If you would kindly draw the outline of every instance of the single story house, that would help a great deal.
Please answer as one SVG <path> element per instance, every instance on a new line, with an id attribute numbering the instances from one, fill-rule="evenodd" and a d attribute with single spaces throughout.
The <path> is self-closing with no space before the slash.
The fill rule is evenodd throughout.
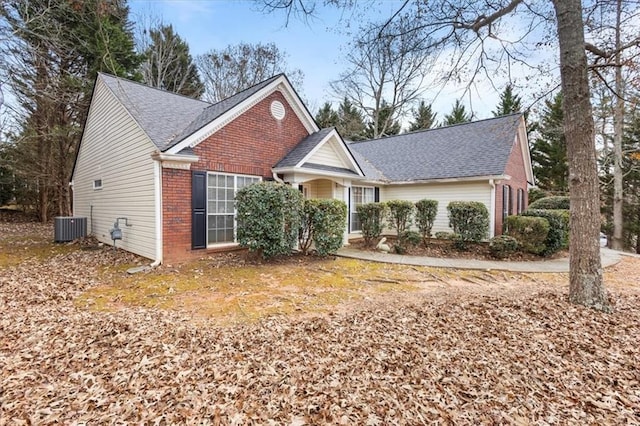
<path id="1" fill-rule="evenodd" d="M 105 243 L 111 243 L 110 230 L 117 218 L 126 218 L 119 247 L 158 262 L 180 261 L 212 251 L 236 248 L 234 195 L 238 189 L 263 179 L 283 182 L 300 188 L 305 197 L 342 199 L 349 207 L 349 219 L 344 235 L 345 244 L 361 230 L 354 208 L 361 203 L 399 199 L 415 201 L 424 198 L 439 200 L 434 232 L 449 230 L 446 209 L 448 202 L 456 200 L 481 201 L 490 211 L 490 236 L 502 233 L 503 217 L 526 209 L 528 188 L 533 182 L 524 118 L 519 114 L 360 142 L 346 142 L 334 127 L 321 130 L 285 75 L 277 75 L 218 103 L 211 104 L 101 73 L 97 78 L 86 123 L 72 174 L 74 216 L 87 216 L 90 233 Z"/>

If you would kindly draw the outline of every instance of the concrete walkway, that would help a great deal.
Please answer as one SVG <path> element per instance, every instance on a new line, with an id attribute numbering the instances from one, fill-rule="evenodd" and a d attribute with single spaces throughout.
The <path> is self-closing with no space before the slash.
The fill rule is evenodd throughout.
<path id="1" fill-rule="evenodd" d="M 517 272 L 546 272 L 555 273 L 569 272 L 569 258 L 534 261 L 496 261 L 464 259 L 438 258 L 418 256 L 410 256 L 379 252 L 365 251 L 347 247 L 340 248 L 337 254 L 338 256 L 378 262 L 420 266 L 424 266 L 463 269 L 488 270 L 503 270 Z M 602 267 L 606 267 L 614 265 L 620 262 L 622 255 L 631 255 L 606 248 L 601 248 Z"/>

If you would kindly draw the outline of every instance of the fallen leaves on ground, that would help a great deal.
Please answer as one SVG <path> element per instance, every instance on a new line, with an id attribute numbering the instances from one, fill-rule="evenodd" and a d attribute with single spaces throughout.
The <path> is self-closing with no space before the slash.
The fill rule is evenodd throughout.
<path id="1" fill-rule="evenodd" d="M 0 269 L 0 425 L 11 424 L 306 424 L 576 424 L 640 424 L 640 293 L 638 289 L 639 259 L 626 259 L 606 276 L 615 283 L 612 298 L 614 313 L 606 314 L 568 304 L 564 288 L 553 280 L 559 276 L 511 275 L 517 286 L 490 283 L 491 275 L 467 281 L 452 277 L 437 290 L 378 298 L 319 316 L 272 315 L 257 322 L 220 326 L 213 320 L 195 319 L 188 312 L 128 306 L 112 312 L 87 310 L 77 306 L 76 299 L 84 292 L 120 275 L 114 272 L 137 259 L 119 251 L 79 249 L 45 258 L 36 256 Z"/>

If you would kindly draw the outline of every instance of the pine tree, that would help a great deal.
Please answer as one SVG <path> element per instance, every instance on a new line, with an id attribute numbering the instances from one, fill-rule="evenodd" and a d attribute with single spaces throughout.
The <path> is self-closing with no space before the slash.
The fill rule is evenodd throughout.
<path id="1" fill-rule="evenodd" d="M 538 127 L 539 136 L 533 142 L 531 154 L 534 172 L 540 188 L 555 193 L 566 193 L 568 189 L 568 167 L 565 136 L 563 126 L 562 94 L 558 93 L 552 100 L 545 101 L 545 108 Z"/>
<path id="2" fill-rule="evenodd" d="M 326 102 L 318 111 L 315 117 L 316 122 L 320 128 L 324 128 L 338 126 L 340 119 L 337 112 L 333 110 L 330 102 Z"/>
<path id="3" fill-rule="evenodd" d="M 442 125 L 447 126 L 461 123 L 470 122 L 472 118 L 472 115 L 466 112 L 465 104 L 462 104 L 460 100 L 456 100 L 456 101 L 452 109 L 451 113 L 445 115 Z"/>
<path id="4" fill-rule="evenodd" d="M 204 93 L 204 85 L 200 79 L 198 71 L 189 52 L 189 46 L 179 35 L 175 33 L 171 25 L 161 25 L 157 28 L 149 30 L 149 44 L 144 53 L 145 60 L 142 65 L 142 74 L 144 80 L 148 85 L 198 99 Z"/>
<path id="5" fill-rule="evenodd" d="M 339 120 L 337 128 L 342 137 L 348 140 L 356 141 L 365 139 L 365 125 L 362 112 L 345 97 L 343 101 L 338 108 L 338 114 Z"/>
<path id="6" fill-rule="evenodd" d="M 401 130 L 401 126 L 400 122 L 392 119 L 393 112 L 392 107 L 384 100 L 383 100 L 377 113 L 377 125 L 372 121 L 368 121 L 364 136 L 368 139 L 380 138 L 399 134 Z"/>
<path id="7" fill-rule="evenodd" d="M 432 104 L 427 105 L 424 101 L 421 101 L 417 109 L 413 110 L 413 120 L 410 124 L 409 131 L 413 131 L 429 129 L 436 126 L 436 119 L 437 113 L 432 112 Z"/>
<path id="8" fill-rule="evenodd" d="M 503 92 L 500 96 L 500 101 L 496 109 L 493 113 L 494 117 L 497 117 L 510 114 L 515 113 L 521 112 L 522 108 L 521 101 L 521 97 L 513 93 L 513 86 L 510 84 L 508 84 Z"/>
<path id="9" fill-rule="evenodd" d="M 12 138 L 12 161 L 16 164 L 15 177 L 29 186 L 19 194 L 27 194 L 18 202 L 34 205 L 41 220 L 46 222 L 51 214 L 69 215 L 71 199 L 68 182 L 82 128 L 87 112 L 96 74 L 101 71 L 119 76 L 136 79 L 140 57 L 135 53 L 128 8 L 124 1 L 88 0 L 83 2 L 62 0 L 5 0 L 0 5 L 0 68 L 0 80 L 6 82 L 16 100 L 22 133 Z"/>

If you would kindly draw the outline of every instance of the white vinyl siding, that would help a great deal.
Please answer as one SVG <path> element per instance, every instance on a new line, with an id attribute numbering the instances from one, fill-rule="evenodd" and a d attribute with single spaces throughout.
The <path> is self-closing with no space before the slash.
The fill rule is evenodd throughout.
<path id="1" fill-rule="evenodd" d="M 253 183 L 259 182 L 262 178 L 254 176 L 236 175 L 216 173 L 208 173 L 207 178 L 207 241 L 208 245 L 231 243 L 235 243 L 236 227 L 235 195 L 238 190 Z"/>
<path id="2" fill-rule="evenodd" d="M 308 163 L 312 163 L 335 167 L 346 168 L 350 168 L 350 167 L 338 152 L 331 141 L 328 141 L 321 146 L 307 161 Z"/>
<path id="3" fill-rule="evenodd" d="M 452 201 L 476 201 L 485 204 L 490 214 L 492 213 L 491 200 L 491 188 L 488 182 L 472 182 L 470 183 L 447 183 L 425 184 L 403 185 L 390 185 L 382 188 L 381 193 L 381 201 L 397 200 L 406 200 L 414 202 L 423 199 L 432 199 L 438 201 L 438 209 L 432 232 L 451 232 L 448 222 L 447 205 Z M 493 229 L 490 229 L 490 236 L 493 236 Z M 384 232 L 391 232 L 388 229 Z"/>
<path id="4" fill-rule="evenodd" d="M 88 217 L 88 230 L 101 242 L 112 244 L 109 231 L 118 217 L 126 217 L 131 227 L 123 227 L 123 239 L 117 243 L 118 247 L 151 259 L 155 259 L 156 251 L 155 204 L 154 181 L 154 162 L 149 155 L 156 149 L 154 145 L 99 78 L 97 82 L 73 177 L 74 215 Z M 100 190 L 94 189 L 96 180 L 100 180 L 102 185 Z"/>

